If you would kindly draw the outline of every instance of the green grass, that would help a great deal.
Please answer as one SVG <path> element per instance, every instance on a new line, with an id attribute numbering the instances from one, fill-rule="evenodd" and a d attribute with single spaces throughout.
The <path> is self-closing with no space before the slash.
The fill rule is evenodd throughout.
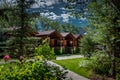
<path id="1" fill-rule="evenodd" d="M 83 58 L 75 58 L 77 59 L 73 59 L 61 60 L 56 60 L 52 62 L 54 62 L 72 71 L 80 75 L 85 77 L 90 78 L 90 76 L 92 72 L 91 70 L 86 67 L 80 67 L 80 62 L 83 61 L 91 61 Z"/>

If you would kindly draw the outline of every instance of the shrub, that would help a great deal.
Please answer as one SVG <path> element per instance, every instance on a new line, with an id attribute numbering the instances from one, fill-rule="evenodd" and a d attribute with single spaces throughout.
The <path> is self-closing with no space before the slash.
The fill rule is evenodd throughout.
<path id="1" fill-rule="evenodd" d="M 88 65 L 89 65 L 90 69 L 92 69 L 94 73 L 102 75 L 109 75 L 111 67 L 111 63 L 109 57 L 107 55 L 106 56 L 104 52 L 100 51 L 98 52 L 97 53 L 94 57 L 93 57 L 91 61 Z"/>
<path id="2" fill-rule="evenodd" d="M 56 47 L 55 46 L 54 51 L 56 55 L 60 55 L 61 53 L 60 52 L 60 48 Z"/>
<path id="3" fill-rule="evenodd" d="M 116 76 L 116 80 L 120 80 L 120 74 L 117 74 Z"/>
<path id="4" fill-rule="evenodd" d="M 79 48 L 74 48 L 74 53 L 77 54 L 75 53 L 80 53 Z"/>
<path id="5" fill-rule="evenodd" d="M 92 54 L 95 50 L 95 43 L 92 38 L 91 38 L 89 34 L 85 35 L 81 40 L 80 45 L 80 53 L 86 57 L 90 58 L 91 56 L 89 55 L 93 55 Z"/>
<path id="6" fill-rule="evenodd" d="M 48 42 L 47 39 L 43 41 L 41 45 L 40 45 L 36 48 L 35 49 L 35 53 L 36 57 L 37 55 L 41 56 L 41 55 L 46 59 L 50 59 L 48 60 L 53 59 L 55 59 L 55 56 L 54 49 L 50 47 Z"/>
<path id="7" fill-rule="evenodd" d="M 60 68 L 52 65 L 47 65 L 49 64 L 45 61 L 43 62 L 39 60 L 39 61 L 34 62 L 30 62 L 24 63 L 26 62 L 21 63 L 17 62 L 19 63 L 12 63 L 12 65 L 7 63 L 2 65 L 0 65 L 0 80 L 63 80 L 67 77 L 65 77 L 66 73 L 65 71 L 58 69 Z"/>
<path id="8" fill-rule="evenodd" d="M 54 48 L 55 54 L 60 55 L 65 54 L 65 48 L 63 47 L 58 48 L 60 47 L 56 48 L 58 47 Z"/>
<path id="9" fill-rule="evenodd" d="M 89 61 L 87 60 L 82 60 L 81 62 L 80 60 L 79 67 L 88 67 Z"/>
<path id="10" fill-rule="evenodd" d="M 60 54 L 63 54 L 63 48 L 61 47 L 59 51 Z"/>

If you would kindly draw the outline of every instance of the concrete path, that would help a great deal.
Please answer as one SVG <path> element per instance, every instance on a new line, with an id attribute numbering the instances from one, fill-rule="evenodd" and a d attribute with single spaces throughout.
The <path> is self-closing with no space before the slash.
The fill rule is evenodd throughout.
<path id="1" fill-rule="evenodd" d="M 65 80 L 70 80 L 68 79 L 75 80 L 90 80 L 86 78 L 75 73 L 69 70 L 67 70 L 68 72 L 66 76 L 68 78 Z M 49 64 L 60 67 L 60 71 L 61 70 L 64 68 L 59 65 L 51 61 L 48 61 L 48 65 Z"/>
<path id="2" fill-rule="evenodd" d="M 56 60 L 62 60 L 67 59 L 80 58 L 84 56 L 81 55 L 71 55 L 67 56 L 57 56 Z"/>
<path id="3" fill-rule="evenodd" d="M 69 70 L 68 71 L 67 77 L 69 78 L 70 76 L 72 79 L 73 80 L 89 80 L 89 79 L 79 75 Z"/>

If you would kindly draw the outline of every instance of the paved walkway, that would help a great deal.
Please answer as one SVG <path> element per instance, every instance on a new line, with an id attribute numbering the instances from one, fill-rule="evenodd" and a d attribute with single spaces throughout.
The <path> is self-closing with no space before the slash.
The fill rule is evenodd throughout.
<path id="1" fill-rule="evenodd" d="M 68 78 L 66 80 L 68 79 L 69 80 L 69 79 L 74 80 L 90 80 L 86 78 L 75 73 L 69 70 L 67 70 L 68 72 L 66 76 Z M 59 65 L 51 61 L 47 61 L 49 62 L 47 63 L 55 66 L 59 66 L 61 71 L 63 68 Z"/>
<path id="2" fill-rule="evenodd" d="M 70 55 L 68 56 L 59 56 L 55 59 L 58 60 L 62 60 L 67 59 L 80 58 L 84 56 L 80 55 Z"/>

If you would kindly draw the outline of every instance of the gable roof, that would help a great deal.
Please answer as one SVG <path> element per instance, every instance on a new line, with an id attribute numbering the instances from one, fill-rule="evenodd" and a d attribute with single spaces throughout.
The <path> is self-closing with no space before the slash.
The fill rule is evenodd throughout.
<path id="1" fill-rule="evenodd" d="M 72 35 L 76 38 L 74 39 L 78 39 L 82 37 L 82 35 L 78 34 L 77 34 Z"/>
<path id="2" fill-rule="evenodd" d="M 75 34 L 73 35 L 75 38 L 76 39 L 80 37 L 80 34 Z"/>
<path id="3" fill-rule="evenodd" d="M 39 33 L 35 35 L 37 36 L 46 36 L 51 34 L 56 31 L 54 30 L 49 30 L 49 31 L 37 32 Z"/>
<path id="4" fill-rule="evenodd" d="M 48 30 L 50 31 L 45 31 L 36 33 L 36 36 L 40 37 L 45 36 L 52 36 L 56 34 L 58 34 L 55 36 L 58 36 L 62 38 L 65 37 L 63 38 L 70 39 L 68 38 L 75 40 L 73 39 L 77 39 L 81 37 L 81 35 L 80 34 L 76 34 L 74 35 L 69 32 L 59 33 L 58 31 L 54 30 Z"/>
<path id="5" fill-rule="evenodd" d="M 61 33 L 61 35 L 65 38 L 74 40 L 76 38 L 73 36 L 74 35 L 69 32 L 65 32 L 67 33 Z"/>
<path id="6" fill-rule="evenodd" d="M 65 37 L 71 33 L 67 32 L 65 33 L 59 33 L 64 37 Z"/>

